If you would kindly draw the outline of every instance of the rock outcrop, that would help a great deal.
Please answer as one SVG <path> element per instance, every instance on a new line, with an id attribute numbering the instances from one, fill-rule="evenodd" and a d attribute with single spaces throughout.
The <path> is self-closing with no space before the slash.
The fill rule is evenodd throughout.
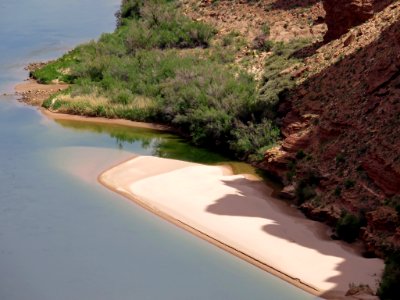
<path id="1" fill-rule="evenodd" d="M 323 5 L 326 12 L 325 20 L 328 27 L 328 30 L 324 38 L 325 41 L 328 42 L 337 38 L 346 33 L 349 29 L 366 21 L 374 15 L 374 13 L 378 12 L 394 1 L 392 0 L 323 0 Z"/>
<path id="2" fill-rule="evenodd" d="M 344 211 L 360 217 L 366 222 L 360 233 L 370 252 L 381 255 L 387 247 L 400 249 L 399 215 L 400 211 L 400 3 L 396 2 L 361 26 L 353 29 L 338 40 L 326 45 L 316 54 L 308 60 L 308 71 L 314 75 L 295 88 L 280 106 L 284 139 L 281 145 L 267 152 L 262 167 L 280 177 L 288 186 L 297 185 L 296 195 L 301 198 L 299 203 L 303 211 L 312 218 L 334 224 Z M 335 61 L 321 70 L 325 63 L 320 58 L 324 57 L 331 62 Z"/>

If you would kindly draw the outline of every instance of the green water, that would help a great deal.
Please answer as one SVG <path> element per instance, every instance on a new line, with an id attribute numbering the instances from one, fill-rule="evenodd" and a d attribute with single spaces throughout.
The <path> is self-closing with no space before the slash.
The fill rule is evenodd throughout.
<path id="1" fill-rule="evenodd" d="M 151 155 L 168 158 L 184 160 L 198 163 L 215 164 L 230 160 L 223 156 L 203 149 L 192 146 L 176 135 L 154 130 L 142 128 L 132 128 L 119 125 L 115 125 L 96 123 L 92 123 L 64 120 L 55 120 L 55 122 L 66 128 L 70 128 L 76 131 L 85 132 L 90 132 L 109 135 L 115 142 L 115 146 L 121 149 L 131 150 L 133 144 L 140 144 L 143 149 L 151 149 Z"/>
<path id="2" fill-rule="evenodd" d="M 135 128 L 119 125 L 115 125 L 98 123 L 94 123 L 66 120 L 55 120 L 55 122 L 66 128 L 74 129 L 75 131 L 86 132 L 91 132 L 99 134 L 106 134 L 115 140 L 115 146 L 121 149 L 132 151 L 133 145 L 140 144 L 143 149 L 150 149 L 150 155 L 166 158 L 182 160 L 198 163 L 214 165 L 229 165 L 235 174 L 244 173 L 253 175 L 259 177 L 257 170 L 249 164 L 233 160 L 221 154 L 202 148 L 197 147 L 188 143 L 187 141 L 175 134 L 161 131 L 143 128 Z"/>

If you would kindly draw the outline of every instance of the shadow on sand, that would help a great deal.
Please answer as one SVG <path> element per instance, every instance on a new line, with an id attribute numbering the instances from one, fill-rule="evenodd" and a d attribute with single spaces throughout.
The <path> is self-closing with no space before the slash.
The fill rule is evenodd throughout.
<path id="1" fill-rule="evenodd" d="M 295 209 L 290 207 L 282 201 L 270 197 L 271 193 L 266 186 L 259 182 L 252 182 L 244 178 L 222 181 L 225 185 L 235 189 L 237 193 L 228 195 L 216 200 L 214 204 L 208 206 L 206 210 L 207 212 L 218 215 L 248 217 L 265 219 L 266 223 L 262 228 L 266 235 L 274 236 L 296 244 L 300 246 L 312 249 L 328 257 L 335 257 L 340 258 L 341 263 L 337 264 L 333 271 L 337 271 L 340 275 L 329 277 L 325 282 L 334 284 L 334 288 L 324 292 L 320 297 L 334 299 L 341 299 L 348 289 L 350 284 L 362 284 L 367 282 L 361 281 L 357 274 L 367 264 L 371 265 L 371 270 L 379 268 L 383 263 L 376 259 L 370 259 L 363 258 L 357 250 L 344 242 L 330 240 L 328 233 L 329 229 L 326 225 L 305 218 L 300 212 Z M 264 189 L 265 196 L 253 202 L 254 195 L 259 194 L 264 185 Z M 375 284 L 368 283 L 372 289 L 376 289 L 379 276 L 376 276 L 376 280 Z M 321 260 L 309 261 L 311 266 Z"/>

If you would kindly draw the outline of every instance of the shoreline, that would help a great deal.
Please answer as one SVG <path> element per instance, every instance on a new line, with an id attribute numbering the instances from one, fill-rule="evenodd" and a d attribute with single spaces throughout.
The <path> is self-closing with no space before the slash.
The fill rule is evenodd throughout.
<path id="1" fill-rule="evenodd" d="M 54 112 L 44 108 L 40 105 L 44 100 L 55 93 L 68 88 L 69 84 L 61 84 L 57 83 L 47 84 L 41 84 L 33 79 L 28 79 L 21 83 L 17 84 L 14 88 L 16 95 L 21 97 L 19 100 L 29 105 L 37 107 L 40 112 L 52 119 L 76 121 L 92 123 L 119 125 L 129 127 L 142 128 L 170 132 L 175 132 L 176 130 L 169 126 L 160 124 L 143 122 L 132 121 L 123 119 L 110 119 L 102 117 L 92 117 L 76 115 Z"/>
<path id="2" fill-rule="evenodd" d="M 161 125 L 161 124 L 141 122 L 133 121 L 122 119 L 109 119 L 101 117 L 91 117 L 76 115 L 67 114 L 55 112 L 49 110 L 42 107 L 38 110 L 46 116 L 52 119 L 60 120 L 77 121 L 82 122 L 102 124 L 117 125 L 128 127 L 150 129 L 159 131 L 170 132 L 174 132 L 173 128 L 166 125 Z"/>
<path id="3" fill-rule="evenodd" d="M 166 182 L 170 179 L 174 172 L 184 173 L 186 169 L 201 168 L 203 165 L 143 156 L 138 156 L 108 169 L 98 176 L 98 181 L 111 190 L 131 200 L 143 208 L 181 228 L 281 279 L 313 295 L 329 299 L 347 299 L 346 293 L 352 283 L 357 284 L 357 278 L 350 282 L 347 277 L 353 274 L 357 276 L 361 274 L 360 267 L 369 262 L 369 271 L 373 270 L 375 275 L 371 273 L 371 277 L 363 276 L 370 279 L 368 283 L 373 290 L 372 282 L 379 279 L 379 275 L 383 269 L 383 262 L 378 259 L 369 260 L 359 256 L 353 248 L 337 241 L 323 239 L 321 233 L 325 225 L 309 220 L 304 217 L 294 216 L 294 209 L 287 207 L 282 209 L 283 205 L 272 207 L 277 214 L 286 214 L 286 218 L 294 218 L 295 223 L 307 228 L 309 236 L 304 239 L 313 239 L 321 243 L 327 243 L 333 248 L 332 252 L 326 253 L 320 251 L 309 256 L 314 249 L 307 249 L 303 254 L 304 259 L 308 258 L 310 262 L 323 264 L 330 260 L 330 266 L 324 266 L 326 273 L 320 275 L 330 279 L 322 285 L 318 275 L 313 283 L 302 278 L 301 274 L 311 273 L 304 266 L 293 273 L 293 268 L 287 263 L 272 259 L 273 263 L 266 259 L 271 254 L 263 252 L 262 248 L 258 255 L 246 250 L 248 244 L 237 243 L 237 236 L 233 235 L 227 237 L 219 234 L 218 230 L 222 228 L 225 220 L 221 216 L 220 228 L 207 225 L 208 220 L 204 218 L 193 219 L 193 211 L 181 207 L 182 202 L 175 202 L 171 200 L 172 205 L 168 206 L 168 199 L 177 199 L 176 195 L 172 193 Z M 164 199 L 158 200 L 157 195 L 151 196 L 152 192 L 141 194 L 139 186 L 135 191 L 132 187 L 136 185 L 146 186 L 147 180 L 152 187 L 157 183 L 159 191 L 166 195 Z M 298 251 L 304 251 L 293 240 L 284 250 L 269 248 L 270 252 L 279 252 L 284 252 L 288 255 L 301 255 Z M 338 273 L 335 264 L 339 265 L 341 260 L 346 260 L 346 274 Z M 220 168 L 221 176 L 226 177 L 239 177 L 240 175 L 229 175 L 218 166 L 207 166 L 207 168 Z M 198 176 L 190 178 L 190 174 L 185 174 L 186 179 L 200 185 Z M 335 277 L 337 288 L 326 288 L 332 280 Z M 141 165 L 140 160 L 148 160 L 147 172 Z M 246 227 L 246 223 L 252 223 L 249 219 L 241 221 L 241 226 Z M 332 259 L 336 250 L 339 258 L 333 264 Z M 248 181 L 243 184 L 250 186 L 253 184 Z M 211 187 L 216 189 L 219 187 L 215 184 Z M 267 198 L 273 202 L 280 200 Z M 264 233 L 266 239 L 272 238 Z M 134 174 L 136 169 L 141 175 Z M 189 193 L 185 197 L 192 197 Z M 289 227 L 285 231 L 294 229 Z M 250 246 L 257 248 L 257 244 Z M 151 167 L 152 161 L 155 168 Z M 215 203 L 213 199 L 210 203 Z M 179 187 L 174 190 L 182 189 Z M 290 235 L 287 240 L 291 239 Z"/>

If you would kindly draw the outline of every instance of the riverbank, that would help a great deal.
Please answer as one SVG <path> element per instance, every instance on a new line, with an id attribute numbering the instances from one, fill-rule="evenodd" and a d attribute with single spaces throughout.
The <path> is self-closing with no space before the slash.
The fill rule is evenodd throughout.
<path id="1" fill-rule="evenodd" d="M 27 79 L 27 80 L 15 86 L 14 89 L 17 95 L 21 97 L 21 101 L 30 105 L 38 106 L 43 114 L 52 119 L 61 120 L 67 120 L 85 122 L 103 124 L 109 124 L 120 125 L 129 127 L 153 129 L 163 131 L 174 131 L 174 129 L 168 126 L 154 123 L 139 122 L 122 119 L 109 119 L 101 117 L 92 117 L 59 113 L 41 107 L 43 101 L 47 99 L 57 92 L 67 89 L 70 85 L 62 83 L 42 84 L 33 79 Z"/>
<path id="2" fill-rule="evenodd" d="M 17 95 L 20 96 L 22 101 L 28 104 L 36 106 L 41 106 L 44 100 L 56 93 L 63 90 L 67 89 L 70 85 L 63 83 L 41 84 L 36 81 L 36 80 L 29 78 L 15 86 L 14 89 Z"/>
<path id="3" fill-rule="evenodd" d="M 331 241 L 326 234 L 328 227 L 320 223 L 308 220 L 297 211 L 271 196 L 271 190 L 262 183 L 248 180 L 242 175 L 232 175 L 224 168 L 217 166 L 208 166 L 174 160 L 143 156 L 134 158 L 110 169 L 100 175 L 99 180 L 107 187 L 131 199 L 145 208 L 204 239 L 273 274 L 311 293 L 325 298 L 336 299 L 344 298 L 350 286 L 368 285 L 372 290 L 376 290 L 384 266 L 382 260 L 362 258 L 352 247 L 339 241 Z"/>

